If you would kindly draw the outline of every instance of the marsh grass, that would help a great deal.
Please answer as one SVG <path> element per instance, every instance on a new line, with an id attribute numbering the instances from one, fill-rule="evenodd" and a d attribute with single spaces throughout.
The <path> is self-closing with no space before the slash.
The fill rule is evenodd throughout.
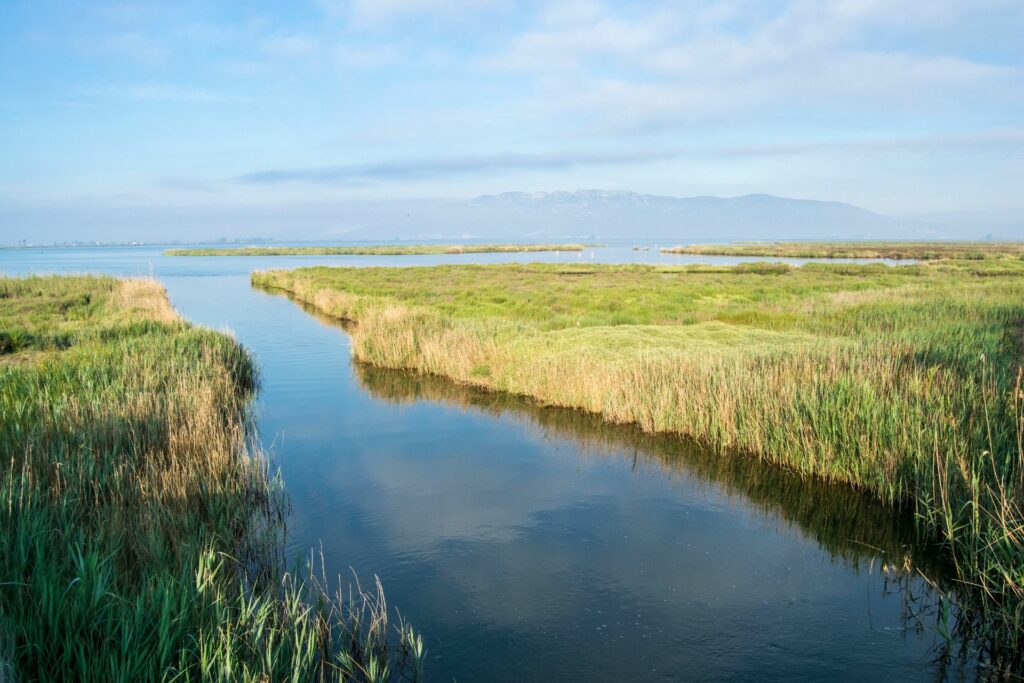
<path id="1" fill-rule="evenodd" d="M 442 255 L 488 253 L 518 253 L 533 252 L 582 251 L 583 247 L 595 245 L 567 244 L 476 244 L 474 245 L 393 245 L 371 246 L 325 246 L 291 247 L 282 246 L 262 247 L 177 249 L 166 250 L 164 255 L 173 256 L 288 256 L 365 255 L 387 256 L 400 255 Z"/>
<path id="2" fill-rule="evenodd" d="M 32 277 L 0 280 L 0 335 L 8 341 L 0 355 L 0 585 L 0 675 L 12 680 L 381 680 L 418 675 L 423 646 L 407 625 L 390 623 L 380 590 L 343 595 L 325 590 L 326 582 L 300 571 L 282 572 L 281 535 L 287 500 L 266 459 L 253 444 L 245 405 L 259 384 L 253 360 L 231 337 L 179 321 L 156 282 L 95 277 Z"/>
<path id="3" fill-rule="evenodd" d="M 660 249 L 664 253 L 704 255 L 747 256 L 763 256 L 797 258 L 839 258 L 917 260 L 964 259 L 1024 259 L 1024 242 L 849 242 L 776 242 L 684 245 Z"/>
<path id="4" fill-rule="evenodd" d="M 916 266 L 814 264 L 796 268 L 778 264 L 708 267 L 518 265 L 403 268 L 314 268 L 253 274 L 253 284 L 285 291 L 331 316 L 354 321 L 352 350 L 358 360 L 386 368 L 407 368 L 490 389 L 533 397 L 544 404 L 584 409 L 613 422 L 634 423 L 647 432 L 683 433 L 717 450 L 746 452 L 801 474 L 860 488 L 887 503 L 912 509 L 920 533 L 944 543 L 962 585 L 976 595 L 978 608 L 1006 626 L 1000 632 L 1017 650 L 1024 618 L 1024 516 L 1020 508 L 1024 479 L 1022 404 L 1019 381 L 1024 294 L 1024 261 L 942 261 Z"/>

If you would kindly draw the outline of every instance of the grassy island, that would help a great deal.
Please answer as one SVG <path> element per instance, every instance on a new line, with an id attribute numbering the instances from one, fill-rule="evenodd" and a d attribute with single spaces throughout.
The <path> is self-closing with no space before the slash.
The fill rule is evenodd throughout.
<path id="1" fill-rule="evenodd" d="M 318 256 L 341 255 L 376 256 L 421 255 L 453 255 L 458 254 L 581 251 L 586 247 L 595 245 L 567 244 L 477 244 L 475 245 L 393 245 L 371 246 L 321 246 L 299 247 L 274 246 L 262 247 L 175 249 L 166 250 L 164 255 L 173 256 Z"/>
<path id="2" fill-rule="evenodd" d="M 155 281 L 84 277 L 0 278 L 0 623 L 0 681 L 272 680 L 387 680 L 386 666 L 417 668 L 423 655 L 417 638 L 403 626 L 400 651 L 389 651 L 386 614 L 379 599 L 343 602 L 322 592 L 320 583 L 280 571 L 281 520 L 286 503 L 280 483 L 269 475 L 267 460 L 250 444 L 246 403 L 257 387 L 257 372 L 250 355 L 230 337 L 180 321 Z"/>
<path id="3" fill-rule="evenodd" d="M 837 258 L 915 260 L 925 261 L 947 259 L 1024 259 L 1024 242 L 895 242 L 779 242 L 716 244 L 699 244 L 662 248 L 660 252 L 682 254 L 793 258 Z"/>
<path id="4" fill-rule="evenodd" d="M 685 433 L 721 450 L 741 451 L 813 477 L 847 483 L 914 512 L 920 531 L 947 545 L 960 576 L 1019 638 L 1024 617 L 1024 465 L 1020 372 L 1024 318 L 1024 260 L 987 259 L 978 261 L 943 260 L 912 266 L 813 264 L 798 267 L 760 263 L 729 267 L 584 266 L 553 264 L 379 268 L 312 268 L 254 273 L 253 284 L 281 290 L 331 316 L 352 321 L 353 353 L 358 360 L 386 368 L 407 368 L 448 377 L 462 383 L 531 397 L 544 404 L 580 408 L 614 422 L 634 423 L 647 431 Z"/>

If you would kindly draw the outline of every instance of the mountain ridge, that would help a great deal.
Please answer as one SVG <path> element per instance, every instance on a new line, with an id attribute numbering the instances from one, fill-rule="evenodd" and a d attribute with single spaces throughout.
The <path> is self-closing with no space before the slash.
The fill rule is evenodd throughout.
<path id="1" fill-rule="evenodd" d="M 894 219 L 842 202 L 786 198 L 762 193 L 725 197 L 708 195 L 688 197 L 647 194 L 619 190 L 582 189 L 574 191 L 505 192 L 449 202 L 439 209 L 447 230 L 430 232 L 430 238 L 449 234 L 461 237 L 490 238 L 521 236 L 539 237 L 642 238 L 679 240 L 717 238 L 726 239 L 874 238 L 892 235 L 900 226 Z M 373 225 L 345 232 L 346 236 L 374 235 L 380 237 L 394 236 L 383 225 Z"/>
<path id="2" fill-rule="evenodd" d="M 724 197 L 709 195 L 678 197 L 617 190 L 583 189 L 574 191 L 506 192 L 459 199 L 348 199 L 269 205 L 182 206 L 98 204 L 85 207 L 57 204 L 38 205 L 0 204 L 0 232 L 10 244 L 24 239 L 34 243 L 88 239 L 92 235 L 106 235 L 106 241 L 140 239 L 140 224 L 168 239 L 198 242 L 217 236 L 259 235 L 273 240 L 460 240 L 515 241 L 645 239 L 671 244 L 707 241 L 770 240 L 880 239 L 935 240 L 1024 239 L 1024 208 L 980 211 L 887 216 L 847 203 L 831 200 L 797 199 L 761 193 Z"/>

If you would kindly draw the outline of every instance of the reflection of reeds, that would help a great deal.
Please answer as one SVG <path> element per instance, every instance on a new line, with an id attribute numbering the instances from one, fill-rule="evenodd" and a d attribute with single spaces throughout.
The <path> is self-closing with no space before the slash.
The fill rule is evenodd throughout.
<path id="1" fill-rule="evenodd" d="M 363 388 L 378 399 L 403 405 L 428 400 L 488 414 L 529 420 L 544 434 L 572 443 L 583 457 L 617 457 L 631 460 L 634 467 L 653 467 L 670 478 L 682 475 L 695 482 L 704 482 L 732 502 L 796 529 L 832 555 L 855 568 L 878 568 L 885 576 L 886 592 L 896 592 L 902 601 L 907 628 L 935 628 L 945 639 L 937 654 L 944 659 L 960 659 L 993 667 L 998 671 L 1016 671 L 1021 665 L 1020 652 L 1014 649 L 1016 626 L 997 611 L 987 611 L 984 605 L 960 609 L 962 587 L 941 548 L 920 538 L 911 512 L 886 505 L 862 491 L 803 477 L 783 468 L 768 466 L 738 452 L 716 452 L 693 440 L 644 431 L 635 425 L 610 423 L 595 414 L 575 409 L 545 406 L 529 398 L 474 387 L 434 375 L 384 368 L 354 361 L 354 373 Z"/>
<path id="2" fill-rule="evenodd" d="M 507 415 L 526 420 L 548 435 L 573 444 L 582 457 L 618 457 L 630 460 L 634 467 L 654 468 L 668 477 L 684 476 L 690 480 L 713 487 L 715 491 L 769 518 L 778 518 L 813 539 L 831 554 L 857 566 L 878 561 L 891 565 L 907 565 L 915 571 L 922 571 L 934 581 L 945 583 L 947 568 L 940 555 L 919 543 L 909 514 L 900 514 L 866 494 L 846 486 L 829 485 L 777 467 L 768 467 L 752 458 L 731 452 L 717 453 L 692 440 L 664 434 L 645 432 L 634 425 L 612 424 L 594 414 L 575 409 L 542 406 L 529 398 L 474 388 L 436 376 L 383 368 L 356 362 L 353 370 L 362 386 L 376 398 L 395 403 L 410 403 L 423 400 L 445 403 L 495 416 Z"/>
<path id="3" fill-rule="evenodd" d="M 404 624 L 394 652 L 383 605 L 375 595 L 342 600 L 323 591 L 320 583 L 280 572 L 281 524 L 286 501 L 279 481 L 270 478 L 267 460 L 250 444 L 245 405 L 257 385 L 256 370 L 248 354 L 229 337 L 179 321 L 157 283 L 88 277 L 0 279 L 0 332 L 12 341 L 0 359 L 0 450 L 4 458 L 0 477 L 0 680 L 152 680 L 171 678 L 214 680 L 269 680 L 353 677 L 381 681 L 361 669 L 378 671 L 390 661 L 416 669 L 421 653 L 414 635 Z"/>
<path id="4" fill-rule="evenodd" d="M 1024 481 L 1018 438 L 1021 406 L 1016 405 L 1020 322 L 1024 316 L 1024 263 L 1018 259 L 987 259 L 976 261 L 941 261 L 914 267 L 752 264 L 734 267 L 661 268 L 640 266 L 513 265 L 416 268 L 314 268 L 253 274 L 253 284 L 281 289 L 329 315 L 353 321 L 352 346 L 356 359 L 383 367 L 416 369 L 463 383 L 532 397 L 548 405 L 582 408 L 617 423 L 634 423 L 645 431 L 686 434 L 719 451 L 743 451 L 811 477 L 854 485 L 887 502 L 910 505 L 923 535 L 937 538 L 950 549 L 958 575 L 990 613 L 1003 615 L 1007 632 L 1019 638 L 1024 614 L 1024 545 L 1019 537 L 1024 524 L 1020 503 Z"/>

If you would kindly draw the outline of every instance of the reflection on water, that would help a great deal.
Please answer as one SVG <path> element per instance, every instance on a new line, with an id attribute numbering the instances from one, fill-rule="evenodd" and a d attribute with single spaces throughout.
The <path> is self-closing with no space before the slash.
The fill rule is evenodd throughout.
<path id="1" fill-rule="evenodd" d="M 939 679 L 952 674 L 951 663 L 986 666 L 974 673 L 1021 671 L 1021 652 L 1002 646 L 1007 637 L 982 614 L 955 610 L 957 588 L 952 567 L 940 547 L 920 540 L 910 512 L 895 510 L 864 493 L 845 486 L 832 485 L 799 476 L 782 468 L 767 466 L 743 454 L 717 453 L 694 441 L 673 435 L 647 433 L 635 426 L 609 423 L 594 413 L 539 404 L 529 398 L 462 385 L 439 376 L 378 367 L 353 361 L 353 370 L 360 383 L 373 397 L 399 405 L 427 401 L 444 403 L 502 418 L 526 420 L 537 429 L 541 438 L 553 438 L 572 443 L 582 458 L 603 458 L 612 455 L 629 460 L 631 469 L 650 469 L 667 478 L 703 482 L 731 501 L 782 525 L 797 528 L 837 560 L 854 569 L 879 569 L 884 579 L 880 591 L 901 601 L 904 628 L 918 633 L 937 632 L 942 636 L 933 649 Z"/>
<path id="2" fill-rule="evenodd" d="M 595 414 L 579 410 L 540 405 L 528 398 L 461 385 L 442 377 L 377 367 L 353 361 L 353 369 L 361 385 L 375 397 L 396 404 L 432 401 L 470 408 L 492 416 L 526 420 L 538 429 L 540 438 L 554 438 L 573 444 L 581 458 L 619 457 L 628 459 L 631 469 L 650 469 L 665 477 L 703 483 L 735 505 L 742 506 L 780 524 L 795 526 L 830 554 L 856 568 L 880 565 L 894 570 L 910 567 L 943 584 L 948 571 L 938 551 L 918 542 L 910 514 L 898 512 L 851 487 L 828 485 L 776 467 L 766 466 L 747 456 L 714 452 L 693 441 L 673 435 L 647 433 L 634 426 L 609 423 Z"/>
<path id="3" fill-rule="evenodd" d="M 1014 672 L 1021 669 L 1021 652 L 1002 648 L 1003 634 L 980 613 L 961 614 L 951 606 L 957 601 L 952 568 L 940 548 L 919 540 L 910 511 L 898 511 L 853 488 L 814 481 L 777 467 L 766 466 L 743 454 L 717 453 L 693 441 L 678 436 L 647 433 L 633 425 L 612 424 L 586 411 L 541 405 L 528 398 L 466 386 L 438 376 L 383 368 L 353 361 L 353 370 L 362 387 L 375 397 L 398 405 L 426 401 L 445 403 L 500 418 L 526 420 L 538 430 L 540 438 L 556 439 L 573 444 L 581 458 L 619 457 L 629 460 L 631 470 L 646 469 L 668 478 L 702 482 L 733 502 L 782 525 L 797 528 L 835 559 L 854 569 L 879 569 L 883 575 L 882 593 L 896 596 L 902 605 L 903 628 L 920 633 L 935 631 L 943 636 L 934 648 L 934 660 L 943 678 L 952 662 L 985 662 L 992 671 Z"/>

